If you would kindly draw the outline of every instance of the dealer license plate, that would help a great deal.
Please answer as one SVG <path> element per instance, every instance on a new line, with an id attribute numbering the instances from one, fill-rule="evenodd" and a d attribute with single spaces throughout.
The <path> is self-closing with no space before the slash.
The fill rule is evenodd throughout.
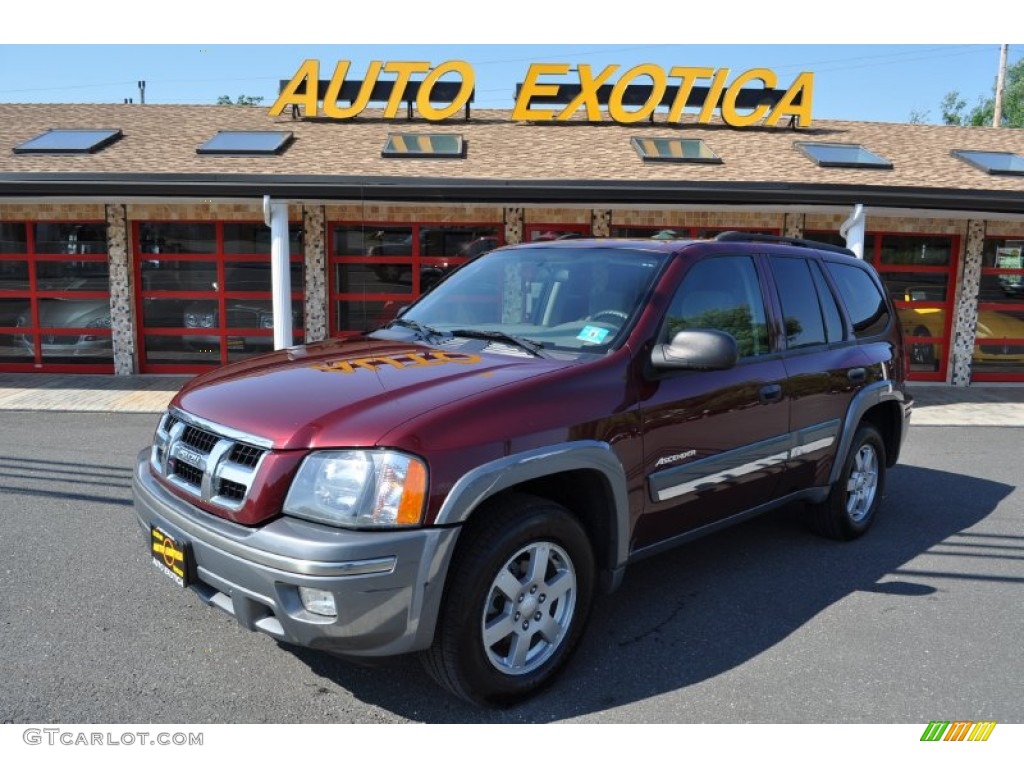
<path id="1" fill-rule="evenodd" d="M 190 552 L 187 543 L 175 539 L 157 527 L 151 525 L 151 556 L 154 566 L 182 588 L 189 585 L 190 560 Z"/>

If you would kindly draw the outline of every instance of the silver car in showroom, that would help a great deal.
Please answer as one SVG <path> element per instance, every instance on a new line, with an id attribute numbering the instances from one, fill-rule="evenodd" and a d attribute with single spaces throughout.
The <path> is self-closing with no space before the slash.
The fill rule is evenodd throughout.
<path id="1" fill-rule="evenodd" d="M 112 342 L 110 333 L 67 332 L 67 328 L 109 330 L 111 326 L 109 301 L 101 299 L 80 299 L 46 298 L 38 301 L 39 322 L 38 333 L 43 357 L 74 356 L 110 357 L 112 353 Z M 16 338 L 17 343 L 30 352 L 34 352 L 33 335 L 24 334 Z M 17 327 L 30 327 L 33 323 L 28 310 L 18 316 L 16 323 Z"/>

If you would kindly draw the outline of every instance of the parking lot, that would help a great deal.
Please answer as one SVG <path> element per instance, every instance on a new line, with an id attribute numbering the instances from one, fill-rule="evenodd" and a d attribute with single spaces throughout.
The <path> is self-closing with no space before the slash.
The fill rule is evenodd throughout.
<path id="1" fill-rule="evenodd" d="M 632 566 L 620 591 L 598 602 L 578 655 L 555 686 L 532 701 L 508 710 L 477 711 L 445 695 L 410 658 L 366 668 L 246 632 L 229 617 L 177 589 L 151 566 L 131 503 L 130 470 L 136 452 L 150 441 L 156 418 L 152 413 L 0 412 L 0 552 L 0 659 L 0 720 L 19 722 L 148 722 L 539 723 L 560 721 L 634 723 L 926 723 L 940 718 L 1024 722 L 1019 640 L 1024 630 L 1019 594 L 1024 580 L 1024 494 L 1019 486 L 1020 428 L 914 425 L 900 466 L 890 474 L 883 515 L 867 537 L 849 545 L 822 540 L 804 531 L 797 509 L 783 510 Z"/>

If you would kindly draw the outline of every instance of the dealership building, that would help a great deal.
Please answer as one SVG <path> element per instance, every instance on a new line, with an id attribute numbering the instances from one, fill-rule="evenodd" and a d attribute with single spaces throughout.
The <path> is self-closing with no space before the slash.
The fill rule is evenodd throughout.
<path id="1" fill-rule="evenodd" d="M 618 119 L 609 119 L 607 91 L 570 109 L 574 95 L 536 88 L 535 109 L 475 109 L 466 97 L 456 110 L 424 109 L 407 91 L 399 109 L 375 97 L 343 117 L 332 116 L 320 82 L 319 95 L 261 107 L 121 104 L 0 104 L 0 372 L 196 373 L 273 348 L 275 323 L 271 284 L 271 233 L 264 200 L 287 215 L 287 252 L 293 343 L 361 333 L 378 325 L 455 267 L 499 245 L 569 236 L 695 238 L 736 230 L 845 243 L 846 231 L 863 231 L 863 256 L 877 267 L 895 303 L 905 332 L 912 379 L 965 386 L 981 382 L 1024 382 L 1024 130 L 804 119 L 766 120 L 755 105 L 739 111 L 758 120 L 732 120 L 714 105 L 673 110 L 671 93 L 661 101 L 623 98 L 628 88 L 616 88 Z"/>

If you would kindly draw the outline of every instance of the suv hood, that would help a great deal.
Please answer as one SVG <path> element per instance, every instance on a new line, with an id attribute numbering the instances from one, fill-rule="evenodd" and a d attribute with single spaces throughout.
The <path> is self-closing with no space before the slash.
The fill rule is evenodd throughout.
<path id="1" fill-rule="evenodd" d="M 503 386 L 573 365 L 577 362 L 479 351 L 487 344 L 474 341 L 456 345 L 432 346 L 416 343 L 361 339 L 337 340 L 284 350 L 222 368 L 189 381 L 171 403 L 191 414 L 234 429 L 272 440 L 276 449 L 302 449 L 373 446 L 390 430 L 417 416 L 452 402 L 459 402 Z"/>

